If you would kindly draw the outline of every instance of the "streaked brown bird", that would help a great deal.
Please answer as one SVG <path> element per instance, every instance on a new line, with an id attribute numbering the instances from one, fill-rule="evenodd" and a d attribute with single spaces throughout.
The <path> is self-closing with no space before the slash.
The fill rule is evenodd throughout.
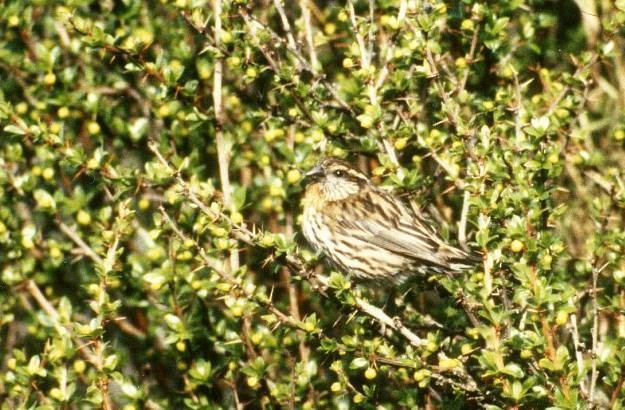
<path id="1" fill-rule="evenodd" d="M 364 279 L 371 279 L 399 284 L 412 276 L 426 276 L 433 273 L 453 274 L 468 268 L 475 263 L 475 259 L 464 251 L 448 244 L 420 217 L 409 207 L 396 197 L 374 185 L 367 176 L 343 160 L 330 157 L 322 160 L 305 175 L 306 188 L 303 203 L 303 235 L 315 250 L 324 254 L 331 264 L 343 272 Z"/>

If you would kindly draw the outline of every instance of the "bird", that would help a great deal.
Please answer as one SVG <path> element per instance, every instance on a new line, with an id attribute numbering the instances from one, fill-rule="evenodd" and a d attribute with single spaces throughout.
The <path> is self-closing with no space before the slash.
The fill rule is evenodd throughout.
<path id="1" fill-rule="evenodd" d="M 306 240 L 316 252 L 323 255 L 332 267 L 357 278 L 400 285 L 415 276 L 426 278 L 433 274 L 454 275 L 475 265 L 476 257 L 446 242 L 424 218 L 416 213 L 398 197 L 375 185 L 368 176 L 347 162 L 336 157 L 325 157 L 306 173 L 303 180 L 304 190 L 302 201 L 303 211 L 301 229 Z"/>

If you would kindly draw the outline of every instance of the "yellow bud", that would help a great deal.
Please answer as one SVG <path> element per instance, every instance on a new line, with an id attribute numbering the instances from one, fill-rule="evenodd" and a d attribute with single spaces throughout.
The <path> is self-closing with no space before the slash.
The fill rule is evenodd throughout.
<path id="1" fill-rule="evenodd" d="M 18 114 L 22 114 L 26 113 L 28 109 L 28 105 L 24 102 L 19 102 L 15 107 L 15 109 Z"/>
<path id="2" fill-rule="evenodd" d="M 12 15 L 8 17 L 7 22 L 7 26 L 10 27 L 16 27 L 19 25 L 20 21 L 19 17 L 16 15 Z"/>
<path id="3" fill-rule="evenodd" d="M 100 164 L 98 160 L 94 158 L 90 158 L 87 162 L 86 166 L 87 166 L 88 169 L 98 169 L 100 166 Z"/>
<path id="4" fill-rule="evenodd" d="M 370 367 L 365 370 L 364 375 L 366 379 L 370 380 L 374 379 L 377 375 L 377 373 L 375 369 L 371 367 Z"/>
<path id="5" fill-rule="evenodd" d="M 256 78 L 258 74 L 256 68 L 252 67 L 248 67 L 246 71 L 246 76 L 252 79 Z"/>
<path id="6" fill-rule="evenodd" d="M 269 188 L 269 195 L 273 197 L 278 197 L 282 196 L 283 192 L 284 192 L 281 186 L 271 185 Z"/>
<path id="7" fill-rule="evenodd" d="M 219 238 L 215 240 L 215 245 L 217 249 L 221 250 L 225 250 L 229 249 L 230 245 L 230 241 L 228 239 L 224 238 Z"/>
<path id="8" fill-rule="evenodd" d="M 59 118 L 63 119 L 69 116 L 70 112 L 68 108 L 64 106 L 62 106 L 57 110 L 57 114 Z"/>
<path id="9" fill-rule="evenodd" d="M 287 172 L 287 182 L 291 184 L 295 184 L 300 181 L 301 177 L 301 173 L 297 170 L 296 169 L 292 169 Z"/>
<path id="10" fill-rule="evenodd" d="M 482 103 L 483 108 L 489 111 L 494 109 L 494 104 L 492 101 L 488 100 L 484 101 Z"/>
<path id="11" fill-rule="evenodd" d="M 61 250 L 57 247 L 53 247 L 49 249 L 49 254 L 52 259 L 61 259 L 63 256 L 63 254 Z"/>
<path id="12" fill-rule="evenodd" d="M 273 210 L 273 200 L 270 198 L 272 197 L 264 197 L 261 202 L 260 205 L 261 209 L 266 212 Z"/>
<path id="13" fill-rule="evenodd" d="M 357 393 L 353 398 L 353 402 L 356 404 L 358 404 L 364 401 L 366 397 L 359 393 Z"/>
<path id="14" fill-rule="evenodd" d="M 161 105 L 158 110 L 157 115 L 162 118 L 169 116 L 171 112 L 169 107 L 166 103 L 165 105 Z"/>
<path id="15" fill-rule="evenodd" d="M 101 129 L 100 125 L 95 121 L 89 121 L 87 125 L 87 130 L 90 135 L 95 135 L 99 133 Z"/>
<path id="16" fill-rule="evenodd" d="M 247 384 L 250 388 L 254 388 L 258 387 L 259 381 L 258 377 L 254 376 L 249 376 L 247 379 Z"/>
<path id="17" fill-rule="evenodd" d="M 408 138 L 400 138 L 394 142 L 394 148 L 400 151 L 402 150 L 406 147 L 408 140 Z"/>
<path id="18" fill-rule="evenodd" d="M 150 260 L 154 261 L 158 261 L 163 255 L 163 253 L 161 249 L 157 247 L 152 247 L 147 251 L 146 255 Z"/>
<path id="19" fill-rule="evenodd" d="M 422 369 L 415 371 L 413 375 L 413 379 L 418 382 L 420 382 L 431 375 L 431 373 L 429 370 L 425 369 Z"/>
<path id="20" fill-rule="evenodd" d="M 52 122 L 49 127 L 49 131 L 53 134 L 58 134 L 61 130 L 61 126 L 59 123 L 55 122 Z"/>
<path id="21" fill-rule="evenodd" d="M 144 197 L 139 200 L 138 205 L 139 209 L 143 211 L 147 210 L 150 206 L 150 200 Z"/>
<path id="22" fill-rule="evenodd" d="M 64 396 L 63 392 L 62 392 L 59 388 L 55 387 L 49 390 L 49 396 L 56 400 L 60 400 L 59 401 L 63 400 Z"/>
<path id="23" fill-rule="evenodd" d="M 228 232 L 225 228 L 221 227 L 217 227 L 213 229 L 212 228 L 212 232 L 213 236 L 218 237 L 225 237 L 228 233 Z"/>
<path id="24" fill-rule="evenodd" d="M 345 58 L 342 63 L 343 67 L 347 69 L 352 68 L 354 65 L 354 61 L 350 58 Z"/>
<path id="25" fill-rule="evenodd" d="M 469 19 L 466 19 L 462 21 L 461 26 L 461 30 L 468 31 L 473 31 L 475 27 L 475 25 L 473 21 Z"/>
<path id="26" fill-rule="evenodd" d="M 243 309 L 240 305 L 236 305 L 231 308 L 231 312 L 235 317 L 239 317 L 243 315 Z"/>
<path id="27" fill-rule="evenodd" d="M 86 369 L 86 362 L 81 359 L 77 359 L 79 360 L 74 361 L 73 366 L 75 372 L 79 374 L 83 373 Z"/>
<path id="28" fill-rule="evenodd" d="M 567 312 L 563 311 L 558 311 L 555 319 L 556 324 L 561 326 L 567 323 L 569 316 L 569 315 Z"/>
<path id="29" fill-rule="evenodd" d="M 203 66 L 199 68 L 198 73 L 199 77 L 204 80 L 209 79 L 211 76 L 212 72 L 209 67 Z"/>
<path id="30" fill-rule="evenodd" d="M 466 355 L 470 353 L 473 349 L 472 345 L 468 343 L 466 343 L 461 346 L 461 353 L 464 355 Z"/>
<path id="31" fill-rule="evenodd" d="M 231 32 L 227 31 L 222 31 L 220 36 L 221 40 L 224 44 L 230 44 L 233 40 L 234 38 Z"/>
<path id="32" fill-rule="evenodd" d="M 305 322 L 303 328 L 304 326 L 304 330 L 306 330 L 308 332 L 312 332 L 314 331 L 316 327 L 315 327 L 314 323 L 309 322 Z"/>
<path id="33" fill-rule="evenodd" d="M 336 393 L 340 391 L 341 391 L 342 387 L 340 383 L 338 382 L 334 382 L 331 386 L 331 391 Z"/>
<path id="34" fill-rule="evenodd" d="M 91 217 L 89 213 L 81 209 L 81 210 L 78 211 L 76 218 L 77 222 L 81 225 L 85 226 L 90 224 L 91 222 Z"/>
<path id="35" fill-rule="evenodd" d="M 368 129 L 372 127 L 374 123 L 374 119 L 371 115 L 367 114 L 362 114 L 356 117 L 360 123 L 360 126 L 363 128 Z"/>
<path id="36" fill-rule="evenodd" d="M 559 155 L 554 153 L 555 154 L 550 154 L 547 159 L 551 164 L 555 164 L 559 162 Z"/>
<path id="37" fill-rule="evenodd" d="M 321 142 L 325 137 L 325 136 L 322 130 L 318 128 L 314 128 L 310 133 L 310 136 L 313 142 L 318 143 L 316 142 Z"/>
<path id="38" fill-rule="evenodd" d="M 274 236 L 270 234 L 266 234 L 260 239 L 259 243 L 261 246 L 268 247 L 272 246 L 275 242 L 275 240 Z"/>
<path id="39" fill-rule="evenodd" d="M 467 68 L 468 64 L 468 63 L 465 57 L 460 57 L 455 60 L 455 65 L 458 69 L 462 69 Z"/>
<path id="40" fill-rule="evenodd" d="M 231 219 L 232 223 L 238 225 L 242 223 L 243 221 L 243 216 L 241 213 L 237 212 L 233 212 L 231 215 Z"/>
<path id="41" fill-rule="evenodd" d="M 285 134 L 284 130 L 282 129 L 268 129 L 264 134 L 264 138 L 267 142 L 271 142 L 275 140 L 275 139 L 282 138 Z"/>
<path id="42" fill-rule="evenodd" d="M 545 254 L 541 259 L 541 261 L 540 261 L 543 268 L 549 268 L 552 262 L 553 258 L 550 254 Z"/>
<path id="43" fill-rule="evenodd" d="M 263 338 L 263 336 L 261 332 L 254 332 L 250 338 L 250 339 L 254 345 L 256 345 L 260 344 Z"/>
<path id="44" fill-rule="evenodd" d="M 176 346 L 176 349 L 180 352 L 185 352 L 187 347 L 185 342 L 181 340 L 177 342 L 175 346 Z"/>
<path id="45" fill-rule="evenodd" d="M 44 76 L 43 81 L 45 85 L 51 85 L 55 84 L 56 80 L 56 76 L 55 74 L 50 72 L 51 73 L 48 73 Z"/>
<path id="46" fill-rule="evenodd" d="M 614 139 L 618 141 L 622 141 L 625 140 L 625 130 L 621 129 L 617 130 L 616 130 L 613 135 Z"/>
<path id="47" fill-rule="evenodd" d="M 46 167 L 42 172 L 42 176 L 46 181 L 50 181 L 54 177 L 55 173 L 54 169 L 50 167 Z"/>
<path id="48" fill-rule="evenodd" d="M 444 358 L 439 361 L 439 367 L 442 369 L 452 369 L 460 366 L 461 362 L 457 359 Z"/>
<path id="49" fill-rule="evenodd" d="M 516 239 L 512 241 L 510 245 L 510 250 L 513 252 L 517 253 L 522 251 L 524 246 L 523 245 L 523 244 L 520 240 Z"/>

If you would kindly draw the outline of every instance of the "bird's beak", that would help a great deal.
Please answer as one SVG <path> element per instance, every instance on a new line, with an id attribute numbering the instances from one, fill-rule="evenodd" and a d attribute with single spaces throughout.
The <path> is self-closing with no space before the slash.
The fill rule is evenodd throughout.
<path id="1" fill-rule="evenodd" d="M 307 172 L 305 174 L 303 180 L 302 178 L 302 183 L 304 186 L 309 184 L 317 180 L 322 176 L 323 176 L 323 171 L 321 167 L 319 166 L 315 166 Z"/>

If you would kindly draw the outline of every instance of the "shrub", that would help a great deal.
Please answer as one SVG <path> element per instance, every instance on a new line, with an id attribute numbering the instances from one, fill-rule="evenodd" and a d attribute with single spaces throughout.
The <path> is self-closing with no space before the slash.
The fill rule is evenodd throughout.
<path id="1" fill-rule="evenodd" d="M 624 206 L 625 2 L 496 1 L 349 0 L 342 2 L 216 0 L 14 2 L 0 9 L 0 165 L 0 336 L 0 396 L 3 408 L 106 408 L 357 407 L 620 408 L 623 402 L 625 317 Z M 357 281 L 323 266 L 298 235 L 302 173 L 324 155 L 346 157 L 371 173 L 374 179 L 426 211 L 446 237 L 481 254 L 483 263 L 459 277 L 417 278 L 397 289 Z"/>

